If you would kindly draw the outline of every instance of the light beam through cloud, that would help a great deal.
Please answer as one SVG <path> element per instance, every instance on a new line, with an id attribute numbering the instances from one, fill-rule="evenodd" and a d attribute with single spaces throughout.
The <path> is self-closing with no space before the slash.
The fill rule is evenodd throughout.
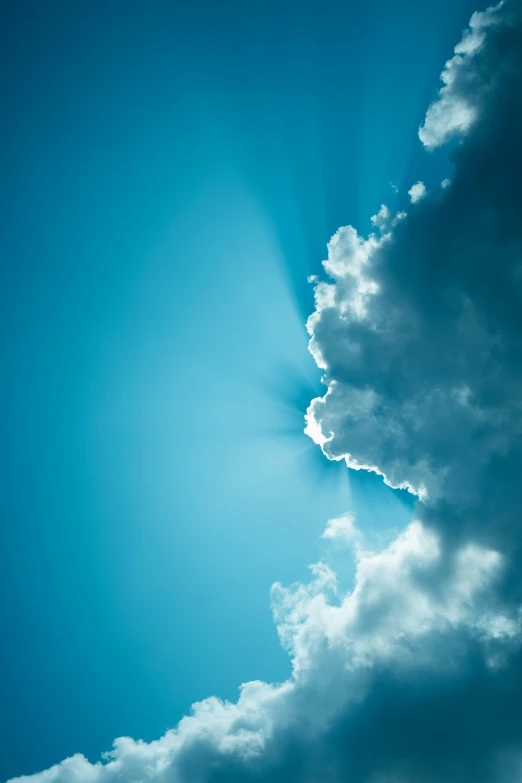
<path id="1" fill-rule="evenodd" d="M 521 558 L 520 483 L 522 468 L 522 154 L 522 4 L 509 0 L 475 16 L 443 73 L 443 85 L 418 134 L 428 150 L 452 140 L 452 182 L 427 193 L 420 181 L 411 190 L 412 211 L 394 216 L 382 206 L 373 222 L 380 235 L 361 236 L 352 226 L 342 227 L 330 241 L 324 267 L 328 279 L 315 279 L 315 312 L 309 317 L 310 349 L 324 375 L 325 395 L 310 402 L 306 430 L 329 459 L 381 474 L 389 485 L 408 489 L 418 499 L 413 520 L 392 542 L 376 551 L 368 550 L 351 516 L 328 521 L 323 537 L 344 539 L 353 544 L 356 567 L 353 589 L 343 592 L 329 562 L 313 564 L 309 584 L 273 585 L 272 607 L 281 642 L 292 658 L 292 675 L 285 683 L 244 683 L 236 704 L 211 697 L 197 704 L 177 727 L 152 744 L 120 737 L 102 761 L 92 764 L 79 754 L 41 773 L 16 779 L 17 783 L 143 783 L 230 783 L 246 781 L 389 783 L 493 783 L 520 779 L 522 752 Z"/>

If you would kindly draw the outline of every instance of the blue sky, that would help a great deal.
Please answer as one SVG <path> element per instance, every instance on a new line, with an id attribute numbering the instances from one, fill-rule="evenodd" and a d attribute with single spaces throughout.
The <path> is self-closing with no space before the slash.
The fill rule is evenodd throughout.
<path id="1" fill-rule="evenodd" d="M 94 762 L 118 735 L 153 740 L 178 722 L 193 702 L 212 695 L 235 700 L 239 684 L 255 679 L 278 683 L 290 676 L 291 664 L 277 637 L 268 600 L 271 584 L 302 581 L 327 544 L 319 541 L 327 519 L 352 510 L 365 533 L 403 528 L 411 517 L 412 497 L 384 486 L 380 478 L 328 460 L 303 432 L 305 408 L 324 388 L 307 344 L 305 321 L 315 304 L 307 276 L 319 273 L 329 238 L 341 226 L 352 222 L 364 233 L 383 200 L 395 211 L 408 204 L 407 189 L 421 177 L 429 188 L 454 171 L 444 152 L 423 150 L 416 133 L 439 86 L 438 77 L 476 6 L 471 1 L 338 3 L 318 3 L 168 3 L 10 4 L 1 31 L 3 130 L 1 274 L 1 497 L 2 673 L 0 778 L 33 773 L 80 751 Z"/>

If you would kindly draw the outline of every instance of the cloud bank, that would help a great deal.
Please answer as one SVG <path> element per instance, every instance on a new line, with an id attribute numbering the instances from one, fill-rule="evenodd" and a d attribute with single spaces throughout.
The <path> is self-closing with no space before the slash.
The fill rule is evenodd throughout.
<path id="1" fill-rule="evenodd" d="M 240 783 L 247 781 L 297 783 L 501 783 L 522 780 L 521 530 L 522 408 L 522 6 L 517 0 L 509 0 L 474 17 L 442 74 L 443 85 L 418 134 L 428 150 L 449 141 L 454 170 L 450 182 L 428 193 L 420 182 L 411 188 L 408 212 L 395 215 L 384 205 L 372 221 L 377 233 L 362 238 L 352 226 L 340 228 L 328 245 L 325 280 L 315 280 L 315 310 L 308 322 L 311 352 L 324 372 L 325 396 L 311 401 L 305 429 L 331 460 L 345 460 L 350 468 L 376 471 L 392 486 L 406 488 L 418 497 L 415 517 L 404 531 L 382 551 L 371 551 L 351 516 L 328 521 L 323 537 L 348 543 L 357 568 L 352 591 L 341 593 L 334 571 L 324 562 L 312 566 L 310 583 L 272 587 L 272 607 L 280 638 L 292 659 L 293 676 L 282 684 L 252 682 L 242 686 L 236 704 L 210 698 L 197 704 L 177 727 L 152 744 L 121 737 L 98 764 L 77 755 L 41 773 L 15 779 L 20 783 Z"/>

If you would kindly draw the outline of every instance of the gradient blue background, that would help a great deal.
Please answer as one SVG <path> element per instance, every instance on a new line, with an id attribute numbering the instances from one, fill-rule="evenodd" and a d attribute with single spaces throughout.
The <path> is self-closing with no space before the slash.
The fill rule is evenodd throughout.
<path id="1" fill-rule="evenodd" d="M 328 237 L 348 221 L 366 231 L 382 200 L 397 208 L 405 203 L 404 190 L 420 177 L 429 185 L 447 174 L 443 157 L 422 152 L 415 133 L 438 84 L 438 75 L 476 4 L 453 0 L 349 3 L 325 0 L 204 3 L 122 2 L 20 2 L 4 7 L 1 34 L 1 386 L 1 619 L 0 778 L 36 771 L 80 750 L 93 761 L 122 733 L 151 740 L 176 723 L 193 701 L 213 694 L 234 699 L 238 684 L 249 679 L 283 680 L 291 671 L 269 615 L 270 583 L 306 578 L 305 565 L 320 557 L 318 539 L 327 518 L 353 508 L 363 528 L 397 527 L 407 519 L 412 505 L 373 476 L 349 475 L 340 464 L 329 464 L 302 432 L 304 409 L 321 388 L 317 369 L 308 353 L 304 321 L 312 305 L 306 276 L 319 271 Z M 395 196 L 389 181 L 402 185 L 403 195 Z"/>

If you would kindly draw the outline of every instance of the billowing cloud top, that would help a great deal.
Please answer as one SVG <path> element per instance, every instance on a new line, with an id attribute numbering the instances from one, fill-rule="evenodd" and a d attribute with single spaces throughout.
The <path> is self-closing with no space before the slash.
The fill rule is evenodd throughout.
<path id="1" fill-rule="evenodd" d="M 418 135 L 428 149 L 452 139 L 453 175 L 428 193 L 420 182 L 412 187 L 408 215 L 381 207 L 373 222 L 377 233 L 363 238 L 350 226 L 339 229 L 328 245 L 325 280 L 315 280 L 315 310 L 308 322 L 311 352 L 324 372 L 326 395 L 311 402 L 305 428 L 329 459 L 344 460 L 351 468 L 378 471 L 391 486 L 407 488 L 419 498 L 411 525 L 381 551 L 372 551 L 350 515 L 329 521 L 323 537 L 345 544 L 356 565 L 354 588 L 347 595 L 339 591 L 336 575 L 325 562 L 312 567 L 311 583 L 272 587 L 273 612 L 280 636 L 293 661 L 293 676 L 281 685 L 252 682 L 242 686 L 237 704 L 211 698 L 197 704 L 176 728 L 152 744 L 120 737 L 102 761 L 92 764 L 79 754 L 41 773 L 17 779 L 19 783 L 239 783 L 245 781 L 300 783 L 510 783 L 522 779 L 521 542 L 519 477 L 522 473 L 522 8 L 518 0 L 508 0 L 474 18 L 443 73 L 443 85 Z"/>

